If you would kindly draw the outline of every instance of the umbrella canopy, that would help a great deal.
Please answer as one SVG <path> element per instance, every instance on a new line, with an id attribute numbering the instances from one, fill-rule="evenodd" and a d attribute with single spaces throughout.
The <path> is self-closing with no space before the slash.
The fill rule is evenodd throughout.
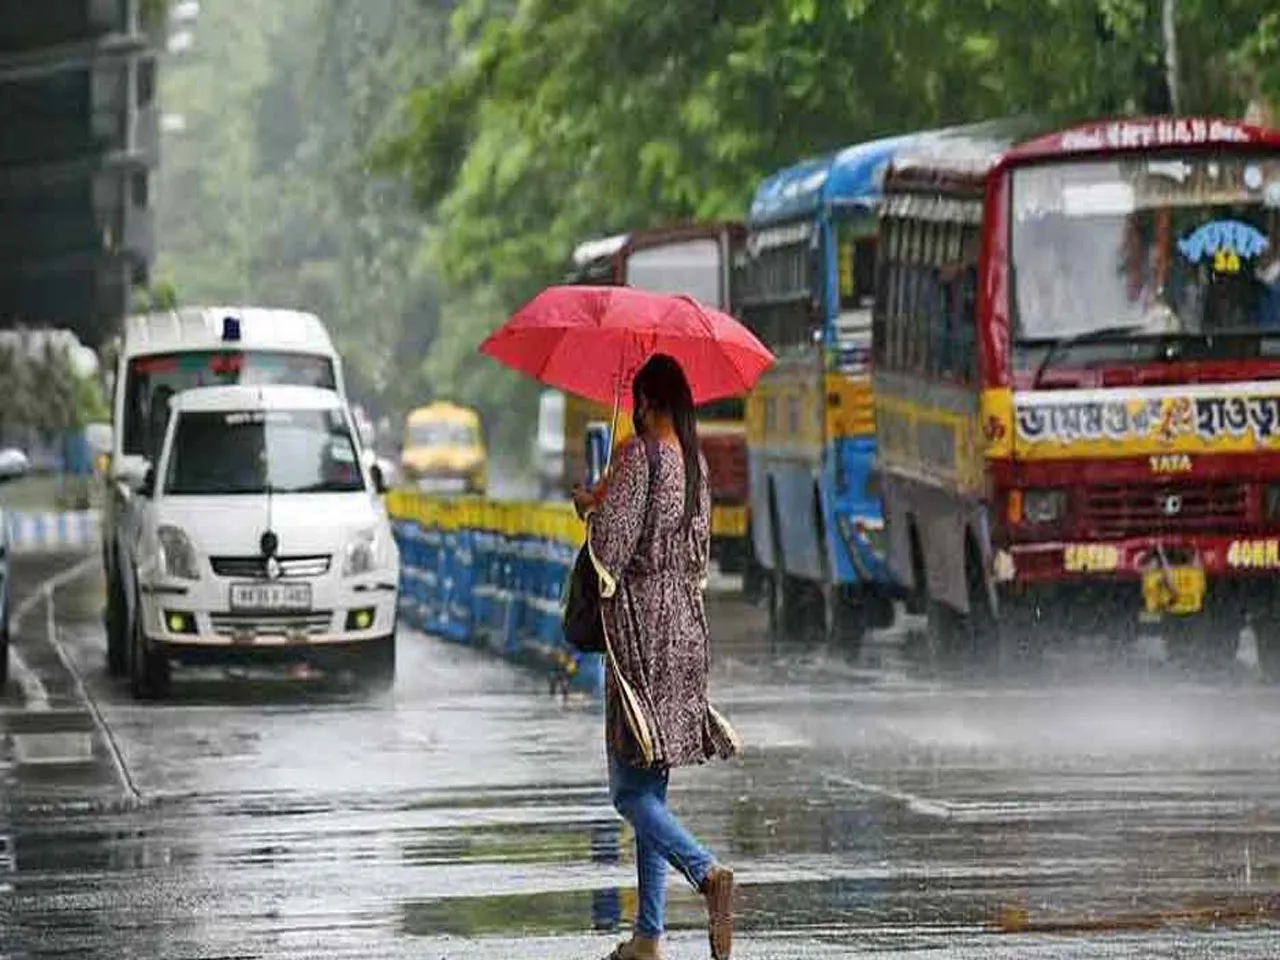
<path id="1" fill-rule="evenodd" d="M 630 407 L 630 380 L 643 364 L 655 354 L 668 354 L 681 364 L 697 404 L 747 393 L 773 361 L 773 356 L 747 328 L 723 312 L 704 306 L 689 296 L 660 294 L 623 286 L 548 286 L 481 344 L 480 352 L 551 387 L 602 403 Z"/>

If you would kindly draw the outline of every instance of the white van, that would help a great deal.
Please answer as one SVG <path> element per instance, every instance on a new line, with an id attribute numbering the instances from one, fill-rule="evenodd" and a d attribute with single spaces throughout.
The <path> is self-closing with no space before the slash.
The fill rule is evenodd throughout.
<path id="1" fill-rule="evenodd" d="M 103 560 L 107 586 L 108 670 L 114 675 L 128 674 L 130 642 L 137 611 L 137 573 L 132 567 L 130 546 L 136 542 L 138 531 L 137 499 L 148 469 L 157 460 L 173 396 L 200 386 L 244 384 L 285 384 L 330 390 L 346 400 L 341 361 L 322 321 L 311 313 L 252 307 L 187 307 L 165 312 L 127 317 L 113 388 L 113 422 L 103 524 Z"/>
<path id="2" fill-rule="evenodd" d="M 159 460 L 142 482 L 139 534 L 132 559 L 141 592 L 129 655 L 133 695 L 144 699 L 166 695 L 172 662 L 196 665 L 305 662 L 328 668 L 348 667 L 385 685 L 394 678 L 399 558 L 379 486 L 360 458 L 355 426 L 343 400 L 331 390 L 286 386 L 193 388 L 174 397 Z"/>

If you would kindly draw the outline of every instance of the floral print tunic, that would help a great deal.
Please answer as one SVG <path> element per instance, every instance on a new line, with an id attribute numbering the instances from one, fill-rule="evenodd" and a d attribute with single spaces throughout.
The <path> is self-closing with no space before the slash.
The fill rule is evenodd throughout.
<path id="1" fill-rule="evenodd" d="M 680 447 L 657 442 L 653 478 L 644 440 L 633 438 L 616 453 L 604 502 L 590 515 L 588 543 L 601 583 L 601 606 L 610 650 L 606 686 L 606 732 L 610 753 L 633 766 L 664 768 L 699 763 L 714 757 L 729 757 L 741 748 L 735 732 L 707 701 L 709 658 L 708 629 L 703 600 L 710 550 L 710 500 L 705 460 L 696 507 L 689 527 L 683 527 L 685 471 Z"/>

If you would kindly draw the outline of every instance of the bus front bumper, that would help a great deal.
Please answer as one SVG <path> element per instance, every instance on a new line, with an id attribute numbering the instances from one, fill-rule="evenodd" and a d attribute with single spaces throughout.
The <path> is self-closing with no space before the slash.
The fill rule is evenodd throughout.
<path id="1" fill-rule="evenodd" d="M 1012 606 L 1059 604 L 1134 613 L 1138 620 L 1157 621 L 1167 617 L 1190 617 L 1229 609 L 1270 616 L 1280 580 L 1280 537 L 1237 535 L 1187 535 L 1183 534 L 1096 542 L 1041 542 L 1008 545 L 994 552 L 991 573 L 1002 601 Z"/>

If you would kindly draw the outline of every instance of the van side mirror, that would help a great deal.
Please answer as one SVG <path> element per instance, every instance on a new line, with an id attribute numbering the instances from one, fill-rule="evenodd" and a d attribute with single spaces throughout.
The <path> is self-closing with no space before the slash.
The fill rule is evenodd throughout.
<path id="1" fill-rule="evenodd" d="M 370 474 L 376 492 L 380 495 L 385 495 L 388 491 L 388 487 L 381 465 L 374 463 L 370 468 Z"/>
<path id="2" fill-rule="evenodd" d="M 149 465 L 137 490 L 138 495 L 143 497 L 150 498 L 154 497 L 155 477 L 155 466 Z"/>

